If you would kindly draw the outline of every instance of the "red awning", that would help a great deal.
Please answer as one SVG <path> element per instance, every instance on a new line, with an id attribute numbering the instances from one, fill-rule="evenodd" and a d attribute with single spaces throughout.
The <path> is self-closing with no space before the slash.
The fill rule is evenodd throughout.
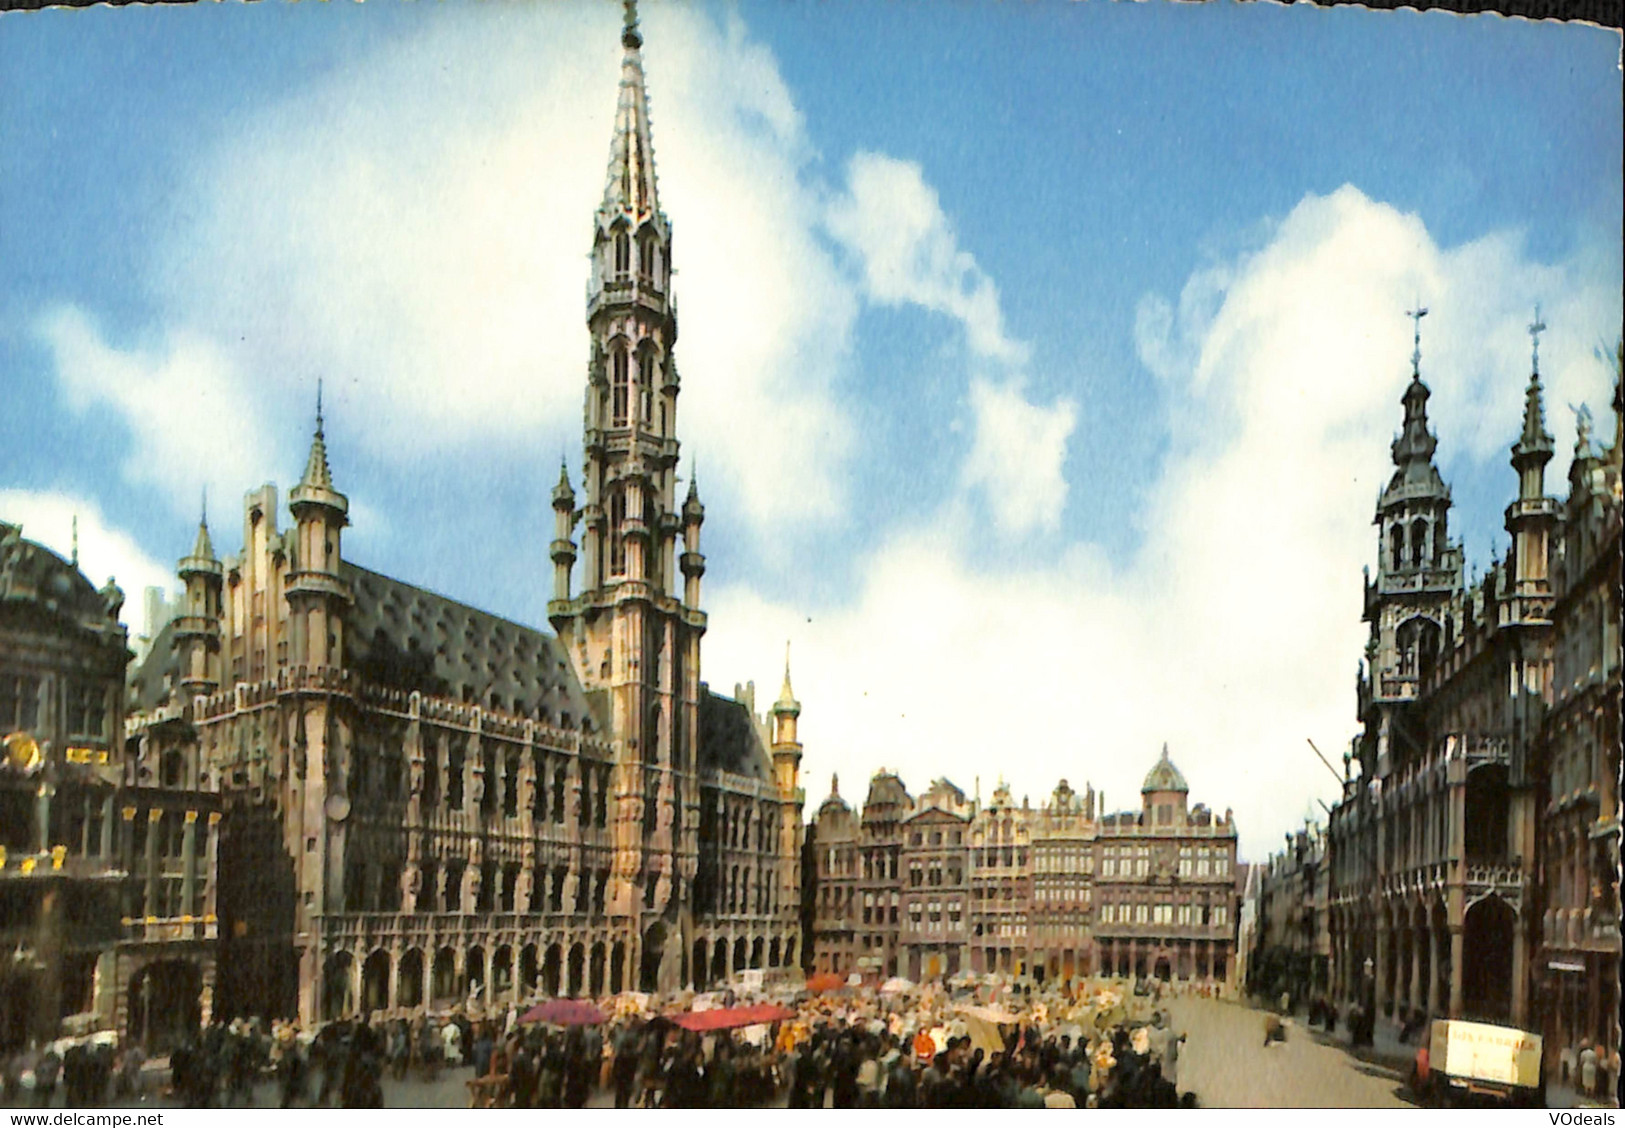
<path id="1" fill-rule="evenodd" d="M 676 1024 L 689 1031 L 702 1032 L 737 1028 L 780 1021 L 794 1017 L 794 1011 L 774 1004 L 757 1004 L 748 1006 L 715 1009 L 670 1016 Z"/>

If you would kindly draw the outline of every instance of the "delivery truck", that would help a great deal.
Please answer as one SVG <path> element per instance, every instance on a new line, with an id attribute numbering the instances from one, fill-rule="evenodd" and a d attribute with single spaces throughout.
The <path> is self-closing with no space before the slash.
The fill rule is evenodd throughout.
<path id="1" fill-rule="evenodd" d="M 1413 1085 L 1428 1102 L 1447 1106 L 1480 1103 L 1539 1108 L 1546 1104 L 1541 1035 L 1511 1027 L 1460 1020 L 1434 1020 L 1425 1056 L 1418 1054 L 1418 1068 L 1413 1071 Z"/>

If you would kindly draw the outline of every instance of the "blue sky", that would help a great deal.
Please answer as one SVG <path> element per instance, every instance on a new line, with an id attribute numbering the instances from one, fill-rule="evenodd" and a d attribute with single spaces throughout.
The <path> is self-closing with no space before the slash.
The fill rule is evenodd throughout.
<path id="1" fill-rule="evenodd" d="M 1408 304 L 1427 302 L 1422 363 L 1470 561 L 1499 549 L 1534 303 L 1542 302 L 1556 493 L 1574 437 L 1568 404 L 1589 401 L 1608 434 L 1608 370 L 1593 354 L 1620 332 L 1621 123 L 1617 33 L 1488 17 L 1260 5 L 831 3 L 645 4 L 646 54 L 663 206 L 675 224 L 684 396 L 677 423 L 707 499 L 707 679 L 775 683 L 784 638 L 794 640 L 812 799 L 835 769 L 856 782 L 884 763 L 913 783 L 1003 774 L 1037 799 L 1063 774 L 1128 804 L 1165 739 L 1202 802 L 1235 808 L 1253 854 L 1336 790 L 1302 741 L 1339 749 L 1352 734 L 1360 575 L 1410 354 Z M 190 546 L 200 490 L 208 486 L 217 547 L 234 550 L 241 493 L 267 479 L 289 487 L 303 459 L 316 376 L 327 380 L 333 469 L 353 504 L 352 558 L 525 622 L 544 619 L 548 496 L 561 451 L 578 467 L 585 257 L 614 107 L 619 5 L 372 4 L 128 8 L 5 14 L 0 27 L 0 408 L 13 444 L 0 485 L 0 515 L 65 548 L 69 515 L 79 512 L 86 560 L 136 593 Z"/>

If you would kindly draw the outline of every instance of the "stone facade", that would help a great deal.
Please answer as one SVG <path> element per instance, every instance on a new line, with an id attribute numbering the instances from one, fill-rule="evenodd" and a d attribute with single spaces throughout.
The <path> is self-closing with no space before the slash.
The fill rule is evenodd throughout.
<path id="1" fill-rule="evenodd" d="M 1255 926 L 1251 940 L 1248 989 L 1272 1000 L 1285 990 L 1298 1000 L 1327 993 L 1330 972 L 1329 883 L 1326 862 L 1326 838 L 1322 828 L 1313 824 L 1286 836 L 1286 847 L 1257 868 Z"/>
<path id="2" fill-rule="evenodd" d="M 1551 1052 L 1574 1051 L 1587 1039 L 1606 1057 L 1619 1049 L 1620 900 L 1619 896 L 1621 705 L 1621 513 L 1622 414 L 1617 383 L 1613 447 L 1599 452 L 1589 433 L 1589 420 L 1582 415 L 1553 568 L 1553 670 L 1550 708 L 1545 718 L 1540 885 L 1545 895 L 1541 921 L 1541 946 L 1533 975 Z"/>
<path id="3" fill-rule="evenodd" d="M 71 1033 L 111 1029 L 161 1049 L 178 1030 L 208 1015 L 215 971 L 218 800 L 174 760 L 148 767 L 127 755 L 123 736 L 127 637 L 119 618 L 124 596 L 112 582 L 98 591 L 72 562 L 22 538 L 20 528 L 0 523 L 0 733 L 6 745 L 0 768 L 0 940 L 9 956 L 0 972 L 0 1048 L 9 1049 Z"/>
<path id="4" fill-rule="evenodd" d="M 1366 583 L 1366 617 L 1372 632 L 1357 689 L 1363 730 L 1346 758 L 1344 794 L 1329 823 L 1333 994 L 1381 1012 L 1475 1018 L 1555 1031 L 1576 1020 L 1596 1038 L 1617 1037 L 1610 992 L 1617 981 L 1617 879 L 1597 862 L 1596 835 L 1611 860 L 1618 831 L 1618 448 L 1599 458 L 1584 437 L 1567 507 L 1544 494 L 1544 468 L 1551 455 L 1536 354 L 1520 434 L 1510 453 L 1518 491 L 1505 516 L 1512 549 L 1469 589 L 1463 582 L 1460 550 L 1446 539 L 1450 494 L 1431 462 L 1437 440 L 1428 432 L 1418 350 L 1404 404 L 1404 431 L 1392 448 L 1396 471 L 1378 504 L 1381 548 L 1377 579 Z M 1564 991 L 1571 977 L 1593 973 L 1594 986 Z M 1586 923 L 1569 930 L 1576 909 Z"/>
<path id="5" fill-rule="evenodd" d="M 1105 974 L 1191 981 L 1217 986 L 1227 983 L 1235 956 L 1238 914 L 1235 871 L 1238 829 L 1229 810 L 1220 818 L 1203 805 L 1188 807 L 1188 786 L 1169 758 L 1167 748 L 1142 785 L 1142 810 L 1121 812 L 1101 818 L 1096 846 L 1094 934 L 1099 966 Z"/>
<path id="6" fill-rule="evenodd" d="M 821 807 L 808 834 L 815 970 L 932 980 L 968 971 L 1054 981 L 1097 973 L 1223 981 L 1235 950 L 1235 824 L 1200 807 L 1187 810 L 1187 787 L 1165 752 L 1146 779 L 1142 810 L 1099 817 L 1093 788 L 1077 794 L 1063 779 L 1044 805 L 1018 804 L 1002 782 L 988 802 L 967 797 L 946 779 L 935 782 L 899 821 L 895 812 L 908 793 L 892 773 L 879 773 L 863 812 L 855 814 L 835 790 Z M 901 905 L 896 949 L 890 947 L 893 904 Z M 895 848 L 898 866 L 872 864 L 865 857 L 889 858 Z"/>
<path id="7" fill-rule="evenodd" d="M 133 747 L 149 770 L 176 758 L 225 799 L 221 847 L 222 1011 L 297 1015 L 308 1022 L 371 1010 L 702 985 L 744 968 L 789 968 L 798 964 L 802 833 L 797 704 L 788 681 L 765 717 L 755 714 L 754 687 L 714 695 L 700 676 L 703 508 L 693 479 L 679 507 L 670 227 L 658 204 L 638 29 L 629 15 L 610 166 L 593 230 L 582 504 L 563 472 L 554 493 L 552 633 L 495 617 L 358 566 L 342 552 L 350 505 L 331 475 L 320 406 L 306 471 L 288 497 L 293 526 L 278 530 L 277 490 L 268 485 L 245 498 L 242 551 L 219 562 L 205 533 L 179 570 L 187 593 L 134 680 Z"/>

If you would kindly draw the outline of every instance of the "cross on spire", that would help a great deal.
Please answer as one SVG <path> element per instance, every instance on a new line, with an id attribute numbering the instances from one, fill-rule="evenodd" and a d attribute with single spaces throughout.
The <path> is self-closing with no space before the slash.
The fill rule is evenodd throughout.
<path id="1" fill-rule="evenodd" d="M 1420 325 L 1421 319 L 1428 315 L 1428 309 L 1421 306 L 1418 300 L 1414 308 L 1407 311 L 1407 316 L 1414 320 L 1413 341 L 1413 374 L 1419 376 L 1420 348 Z"/>
<path id="2" fill-rule="evenodd" d="M 1540 334 L 1548 328 L 1541 318 L 1539 303 L 1535 307 L 1534 321 L 1527 328 L 1532 341 L 1532 372 L 1537 375 L 1539 371 L 1539 356 L 1538 352 Z"/>
<path id="3" fill-rule="evenodd" d="M 318 388 L 316 404 L 316 429 L 315 433 L 317 438 L 323 438 L 323 407 L 322 403 L 323 393 L 323 385 L 322 378 L 318 376 Z"/>

